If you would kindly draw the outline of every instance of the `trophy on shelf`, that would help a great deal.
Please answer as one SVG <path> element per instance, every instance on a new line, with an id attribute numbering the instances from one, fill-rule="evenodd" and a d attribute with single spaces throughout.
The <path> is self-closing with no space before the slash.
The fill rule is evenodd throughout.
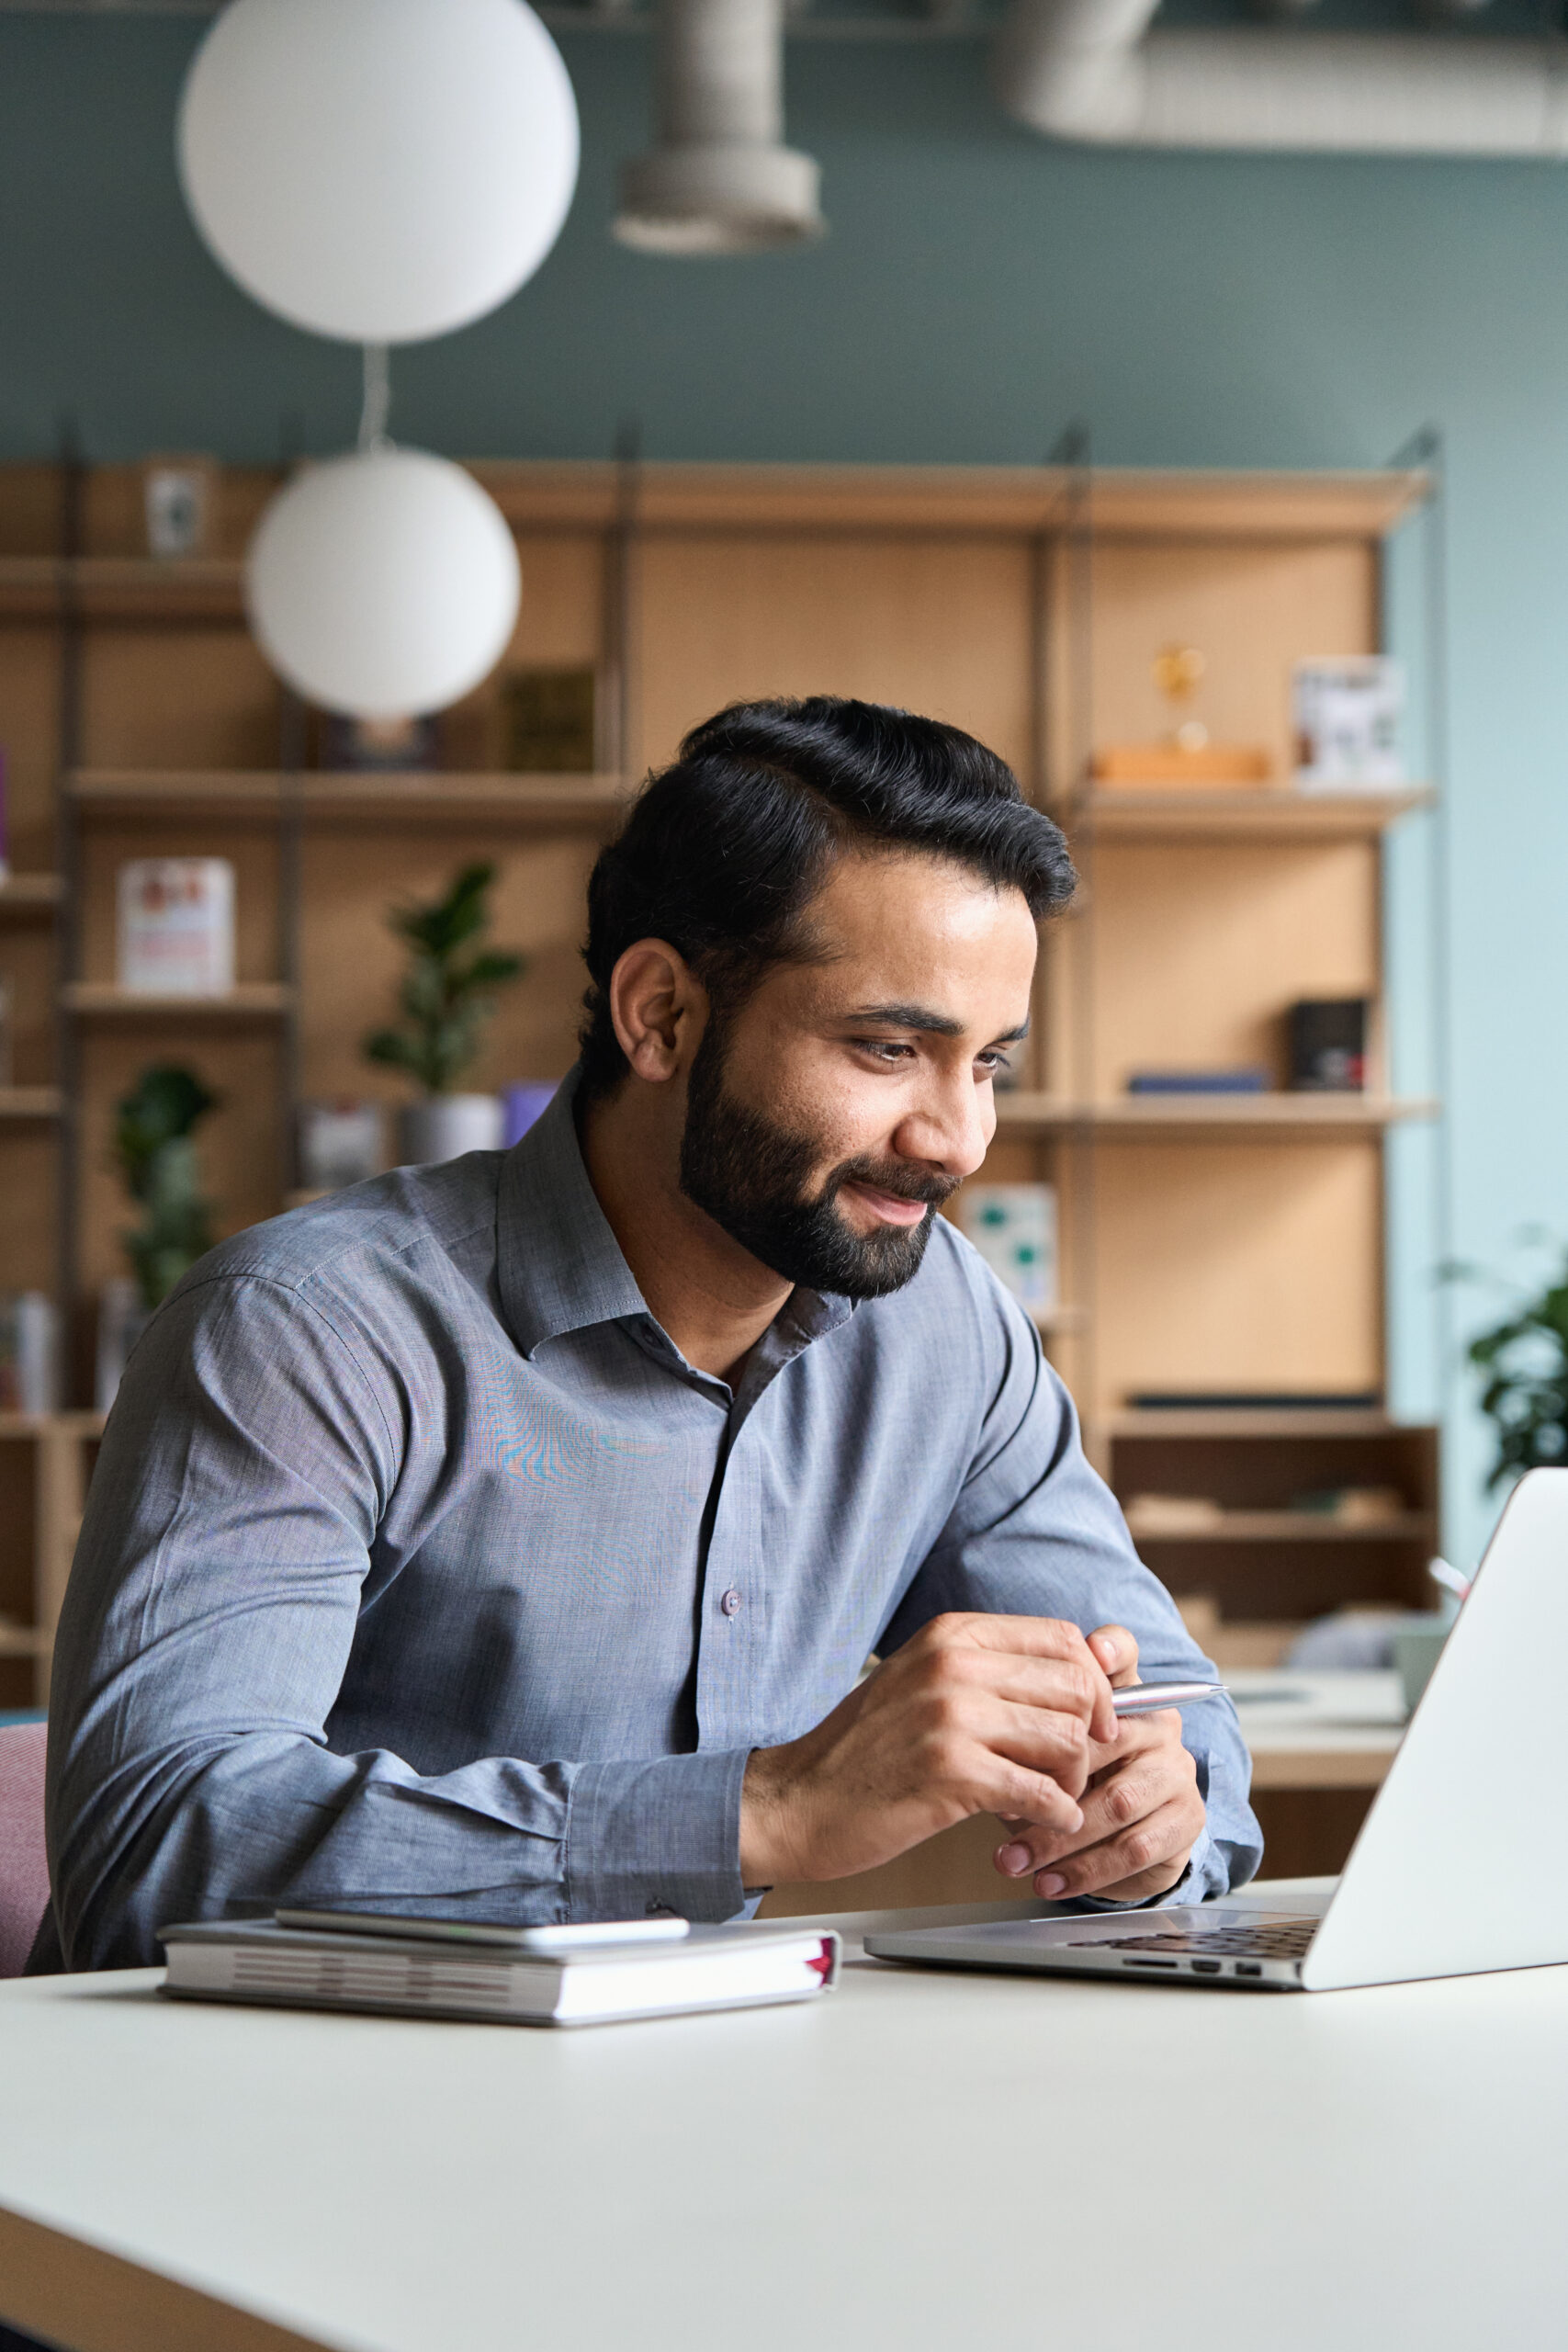
<path id="1" fill-rule="evenodd" d="M 1192 707 L 1208 669 L 1207 657 L 1191 644 L 1168 643 L 1152 663 L 1152 680 L 1169 707 L 1171 725 L 1157 741 L 1104 745 L 1091 757 L 1090 773 L 1095 784 L 1104 786 L 1149 789 L 1189 788 L 1206 790 L 1258 786 L 1269 781 L 1271 761 L 1262 747 L 1217 743 Z"/>

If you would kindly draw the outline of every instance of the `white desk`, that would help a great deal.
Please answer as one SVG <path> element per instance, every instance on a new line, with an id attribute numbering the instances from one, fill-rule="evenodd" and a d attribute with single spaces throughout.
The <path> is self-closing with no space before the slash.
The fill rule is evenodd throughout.
<path id="1" fill-rule="evenodd" d="M 925 1973 L 861 1962 L 822 2005 L 564 2033 L 175 2005 L 155 1997 L 148 1973 L 0 1987 L 0 2312 L 87 2352 L 278 2352 L 300 2343 L 338 2352 L 942 2352 L 1081 2346 L 1106 2352 L 1216 2352 L 1258 2341 L 1274 2352 L 1481 2352 L 1493 2344 L 1546 2352 L 1568 2337 L 1567 1969 L 1362 1993 L 1280 1997 Z"/>
<path id="2" fill-rule="evenodd" d="M 1393 1671 L 1325 1672 L 1231 1668 L 1224 1677 L 1235 1698 L 1241 1726 L 1253 1759 L 1253 1786 L 1259 1791 L 1300 1787 L 1374 1787 L 1380 1783 L 1403 1736 L 1405 1715 L 1400 1677 Z"/>

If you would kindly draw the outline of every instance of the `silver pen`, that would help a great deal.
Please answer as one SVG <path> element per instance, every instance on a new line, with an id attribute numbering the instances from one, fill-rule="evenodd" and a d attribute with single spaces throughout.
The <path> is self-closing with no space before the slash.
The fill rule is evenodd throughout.
<path id="1" fill-rule="evenodd" d="M 1227 1695 L 1227 1686 L 1218 1682 L 1195 1680 L 1135 1685 L 1113 1691 L 1113 1712 L 1118 1718 L 1139 1715 L 1170 1706 L 1179 1706 L 1222 1695 Z"/>

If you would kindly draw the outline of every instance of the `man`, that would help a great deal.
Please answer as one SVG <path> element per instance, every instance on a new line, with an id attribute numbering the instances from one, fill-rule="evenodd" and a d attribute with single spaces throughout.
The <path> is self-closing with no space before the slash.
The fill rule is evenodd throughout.
<path id="1" fill-rule="evenodd" d="M 600 859 L 591 883 L 583 1055 L 549 1111 L 516 1149 L 394 1174 L 225 1243 L 181 1283 L 138 1346 L 105 1439 L 56 1649 L 50 1793 L 53 1905 L 34 1964 L 94 1967 L 152 1962 L 160 1922 L 310 1900 L 516 1920 L 734 1916 L 768 1883 L 863 1871 L 976 1812 L 998 1815 L 998 1871 L 1045 1897 L 1126 1904 L 1223 1892 L 1257 1868 L 1245 1752 L 1227 1706 L 1117 1722 L 1112 1684 L 1209 1671 L 1081 1453 L 1073 1410 L 1028 1321 L 936 1207 L 980 1164 L 994 1126 L 993 1076 L 1027 1025 L 1039 917 L 1066 901 L 1074 880 L 1062 839 L 996 757 L 956 730 L 886 708 L 826 699 L 735 707 L 694 731 Z"/>

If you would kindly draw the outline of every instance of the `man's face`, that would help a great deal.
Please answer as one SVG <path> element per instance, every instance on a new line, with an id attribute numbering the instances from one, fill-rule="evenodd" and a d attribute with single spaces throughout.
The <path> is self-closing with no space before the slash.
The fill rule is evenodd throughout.
<path id="1" fill-rule="evenodd" d="M 840 858 L 807 913 L 814 959 L 773 968 L 733 1018 L 711 1018 L 689 1073 L 681 1188 L 735 1240 L 784 1279 L 818 1290 L 866 1298 L 901 1288 L 919 1267 L 936 1208 L 980 1163 L 996 1127 L 991 1078 L 1027 1025 L 1036 928 L 1021 892 L 996 889 L 967 869 L 924 854 L 864 852 Z"/>

